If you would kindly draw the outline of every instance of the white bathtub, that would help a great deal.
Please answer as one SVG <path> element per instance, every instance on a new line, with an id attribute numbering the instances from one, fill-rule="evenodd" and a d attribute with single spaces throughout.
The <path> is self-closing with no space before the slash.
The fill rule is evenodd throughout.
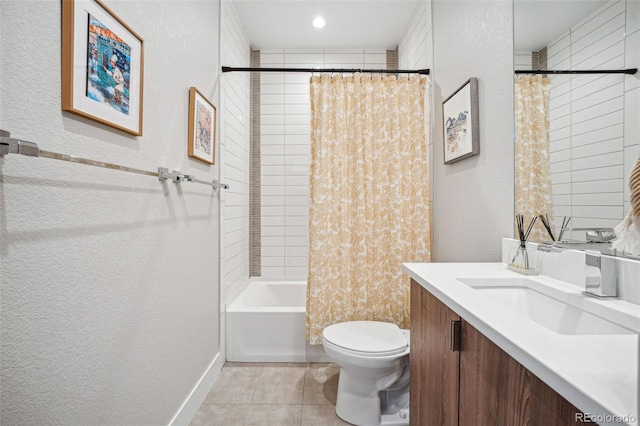
<path id="1" fill-rule="evenodd" d="M 254 281 L 226 307 L 226 357 L 228 361 L 246 362 L 330 362 L 321 345 L 317 346 L 309 345 L 305 338 L 306 282 L 302 281 Z"/>

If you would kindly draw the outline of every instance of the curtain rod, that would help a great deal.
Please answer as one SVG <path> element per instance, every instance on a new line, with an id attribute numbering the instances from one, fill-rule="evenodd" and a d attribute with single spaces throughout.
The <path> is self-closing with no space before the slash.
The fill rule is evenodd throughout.
<path id="1" fill-rule="evenodd" d="M 635 74 L 639 70 L 636 68 L 630 68 L 632 69 L 614 70 L 515 70 L 515 74 L 631 74 L 631 75 Z"/>
<path id="2" fill-rule="evenodd" d="M 352 69 L 330 68 L 264 68 L 242 67 L 234 67 L 222 66 L 222 73 L 231 72 L 308 72 L 313 73 L 317 72 L 340 73 L 364 73 L 409 74 L 414 74 L 429 75 L 430 69 L 406 70 L 371 69 Z"/>

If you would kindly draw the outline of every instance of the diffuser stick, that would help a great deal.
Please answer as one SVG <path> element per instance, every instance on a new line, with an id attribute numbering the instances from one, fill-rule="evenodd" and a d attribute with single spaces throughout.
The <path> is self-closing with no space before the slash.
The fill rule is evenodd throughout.
<path id="1" fill-rule="evenodd" d="M 552 240 L 552 241 L 556 241 L 556 239 L 555 238 L 549 222 L 547 214 L 543 215 L 539 215 L 539 217 L 548 233 Z"/>
<path id="2" fill-rule="evenodd" d="M 569 225 L 570 221 L 571 221 L 571 217 L 570 216 L 568 217 L 564 217 L 563 220 L 560 232 L 558 237 L 558 241 L 562 241 L 562 238 L 565 231 Z M 566 220 L 566 224 L 565 222 Z"/>
<path id="3" fill-rule="evenodd" d="M 530 223 L 528 228 L 524 236 L 524 243 L 527 240 L 534 226 L 537 219 L 537 216 L 534 216 Z"/>
<path id="4" fill-rule="evenodd" d="M 525 229 L 524 217 L 521 213 L 515 216 L 518 235 L 520 243 L 515 252 L 511 261 L 507 266 L 514 271 L 528 275 L 537 273 L 537 271 L 530 267 L 529 258 L 529 254 L 526 247 L 526 242 L 533 229 L 538 218 L 538 216 L 534 216 L 529 223 L 527 228 Z"/>

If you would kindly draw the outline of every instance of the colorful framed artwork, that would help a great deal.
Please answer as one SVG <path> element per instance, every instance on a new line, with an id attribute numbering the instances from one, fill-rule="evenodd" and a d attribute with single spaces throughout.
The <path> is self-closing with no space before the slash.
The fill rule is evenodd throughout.
<path id="1" fill-rule="evenodd" d="M 479 141 L 478 84 L 477 78 L 470 78 L 443 102 L 444 156 L 444 164 L 450 164 L 463 159 L 479 154 L 480 150 Z"/>
<path id="2" fill-rule="evenodd" d="M 142 136 L 143 112 L 143 76 L 144 62 L 143 51 L 144 43 L 141 37 L 99 0 L 62 0 L 62 109 L 136 136 Z"/>
<path id="3" fill-rule="evenodd" d="M 189 117 L 188 140 L 188 156 L 209 164 L 215 164 L 215 158 L 216 118 L 216 107 L 194 87 L 191 87 L 189 93 Z"/>

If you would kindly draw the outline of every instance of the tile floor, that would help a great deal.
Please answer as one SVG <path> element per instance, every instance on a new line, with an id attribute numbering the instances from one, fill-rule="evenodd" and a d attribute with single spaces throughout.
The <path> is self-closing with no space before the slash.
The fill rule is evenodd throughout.
<path id="1" fill-rule="evenodd" d="M 189 426 L 219 425 L 224 426 L 257 425 L 280 426 L 290 425 L 307 426 L 320 426 L 349 425 L 335 415 L 335 404 L 339 371 L 339 367 L 332 363 L 233 363 L 227 362 L 220 374 Z"/>

